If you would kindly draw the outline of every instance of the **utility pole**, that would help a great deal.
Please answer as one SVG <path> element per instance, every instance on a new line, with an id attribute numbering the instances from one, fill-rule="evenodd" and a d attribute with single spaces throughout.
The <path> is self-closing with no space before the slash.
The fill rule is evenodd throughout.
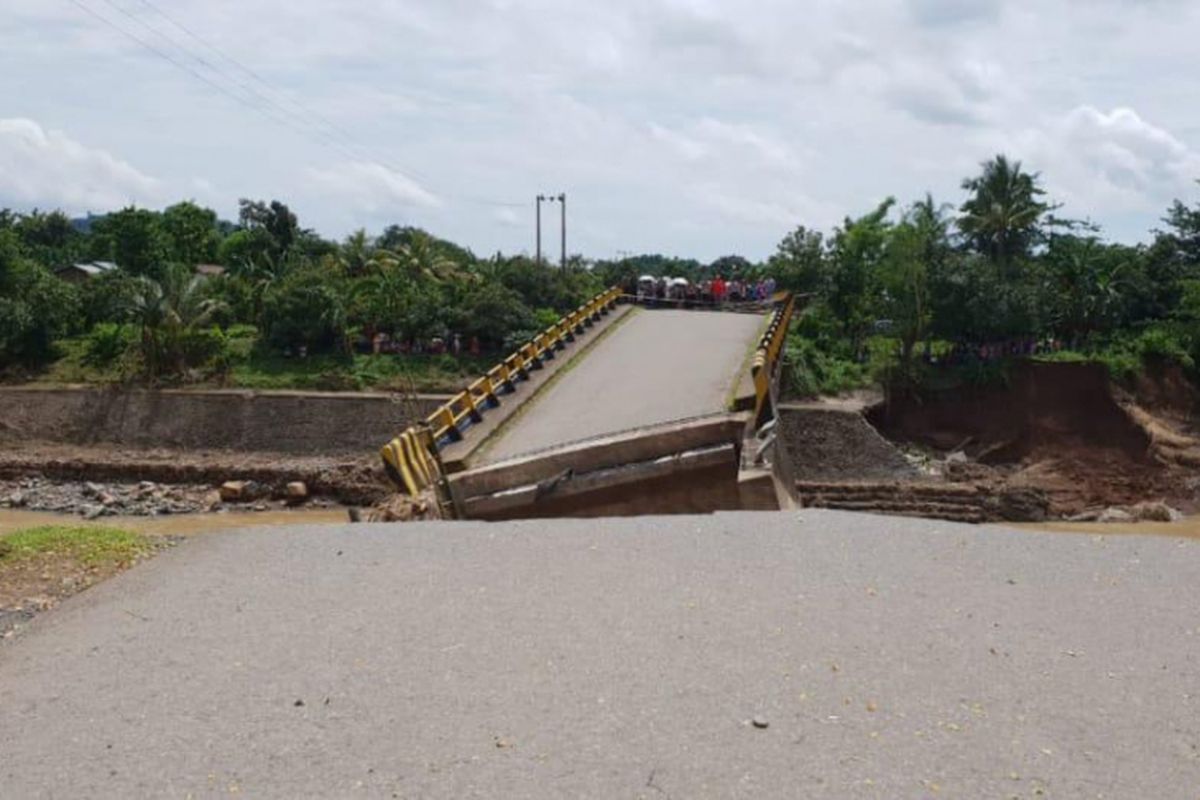
<path id="1" fill-rule="evenodd" d="M 540 265 L 542 261 L 541 246 L 541 203 L 547 199 L 545 195 L 539 194 L 536 197 L 536 258 L 535 263 Z"/>
<path id="2" fill-rule="evenodd" d="M 561 193 L 557 196 L 561 207 L 561 268 L 565 273 L 567 266 L 566 226 L 566 197 L 565 193 Z"/>

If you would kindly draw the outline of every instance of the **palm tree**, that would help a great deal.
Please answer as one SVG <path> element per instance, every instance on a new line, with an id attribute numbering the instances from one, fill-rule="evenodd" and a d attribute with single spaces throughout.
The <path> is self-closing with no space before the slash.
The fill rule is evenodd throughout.
<path id="1" fill-rule="evenodd" d="M 201 291 L 204 279 L 181 266 L 166 269 L 161 281 L 140 275 L 125 310 L 141 327 L 141 348 L 148 376 L 154 378 L 167 371 L 177 375 L 187 367 L 185 347 L 187 335 L 210 324 L 214 316 L 225 307 L 221 301 L 204 297 Z"/>
<path id="2" fill-rule="evenodd" d="M 363 229 L 359 229 L 348 236 L 340 248 L 338 255 L 338 261 L 341 267 L 348 276 L 355 277 L 366 273 L 376 257 L 376 250 L 374 241 Z"/>
<path id="3" fill-rule="evenodd" d="M 231 265 L 230 270 L 231 275 L 246 282 L 250 287 L 254 321 L 261 327 L 266 296 L 272 287 L 282 279 L 292 268 L 293 260 L 289 255 L 276 256 L 266 251 L 255 256 L 243 259 Z"/>
<path id="4" fill-rule="evenodd" d="M 962 188 L 973 194 L 961 207 L 960 228 L 972 247 L 998 265 L 1005 276 L 1010 276 L 1019 260 L 1027 256 L 1040 235 L 1039 223 L 1043 214 L 1053 207 L 1038 200 L 1045 193 L 1038 184 L 1038 175 L 1022 171 L 1020 162 L 1011 162 L 1002 154 L 983 164 L 981 176 L 964 180 Z"/>
<path id="5" fill-rule="evenodd" d="M 420 284 L 429 282 L 440 283 L 465 279 L 468 275 L 463 272 L 460 265 L 444 255 L 435 239 L 423 231 L 417 230 L 412 232 L 407 241 L 393 251 L 382 251 L 377 255 L 381 262 L 395 264 L 406 274 L 413 283 Z"/>

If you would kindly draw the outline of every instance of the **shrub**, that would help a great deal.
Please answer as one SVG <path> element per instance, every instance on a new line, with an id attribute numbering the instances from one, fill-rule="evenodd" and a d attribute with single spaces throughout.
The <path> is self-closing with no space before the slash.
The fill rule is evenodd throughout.
<path id="1" fill-rule="evenodd" d="M 103 322 L 96 325 L 84 338 L 83 353 L 81 361 L 84 365 L 97 368 L 106 368 L 117 362 L 136 343 L 137 333 L 133 326 L 126 324 Z"/>
<path id="2" fill-rule="evenodd" d="M 1134 348 L 1143 364 L 1150 366 L 1158 366 L 1168 364 L 1177 364 L 1189 370 L 1193 369 L 1195 365 L 1192 357 L 1183 343 L 1170 330 L 1156 326 L 1145 331 L 1134 341 Z"/>
<path id="3" fill-rule="evenodd" d="M 801 397 L 812 397 L 829 394 L 836 394 L 867 386 L 872 382 L 872 371 L 869 364 L 860 363 L 822 348 L 813 340 L 793 335 L 788 339 L 785 352 L 785 362 L 789 378 L 788 385 L 792 393 Z"/>

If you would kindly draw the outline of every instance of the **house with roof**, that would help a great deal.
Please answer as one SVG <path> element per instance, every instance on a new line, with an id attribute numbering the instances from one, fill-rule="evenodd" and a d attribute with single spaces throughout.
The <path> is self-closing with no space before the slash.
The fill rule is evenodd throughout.
<path id="1" fill-rule="evenodd" d="M 103 261 L 91 261 L 74 263 L 60 267 L 54 270 L 54 275 L 67 282 L 76 284 L 85 282 L 107 272 L 117 269 L 117 265 L 113 262 Z"/>

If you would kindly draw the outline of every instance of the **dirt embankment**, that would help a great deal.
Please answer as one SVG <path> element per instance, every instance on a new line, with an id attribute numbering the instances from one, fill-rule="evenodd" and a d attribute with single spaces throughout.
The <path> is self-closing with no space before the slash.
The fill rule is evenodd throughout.
<path id="1" fill-rule="evenodd" d="M 958 471 L 966 473 L 978 464 L 973 476 L 1013 487 L 1030 487 L 1048 495 L 1052 515 L 1066 515 L 1101 506 L 1128 505 L 1150 500 L 1163 500 L 1187 511 L 1196 510 L 1194 463 L 1200 463 L 1200 443 L 1192 435 L 1190 420 L 1196 393 L 1182 376 L 1167 373 L 1145 377 L 1135 394 L 1114 389 L 1102 365 L 1025 363 L 1015 368 L 1006 387 L 964 388 L 919 398 L 894 399 L 869 411 L 869 419 L 890 438 L 943 451 L 962 451 L 973 462 Z"/>
<path id="2" fill-rule="evenodd" d="M 887 441 L 857 410 L 825 406 L 819 403 L 782 405 L 779 410 L 779 428 L 783 443 L 789 454 L 793 476 L 800 481 L 877 481 L 914 480 L 919 474 L 891 442 Z"/>

